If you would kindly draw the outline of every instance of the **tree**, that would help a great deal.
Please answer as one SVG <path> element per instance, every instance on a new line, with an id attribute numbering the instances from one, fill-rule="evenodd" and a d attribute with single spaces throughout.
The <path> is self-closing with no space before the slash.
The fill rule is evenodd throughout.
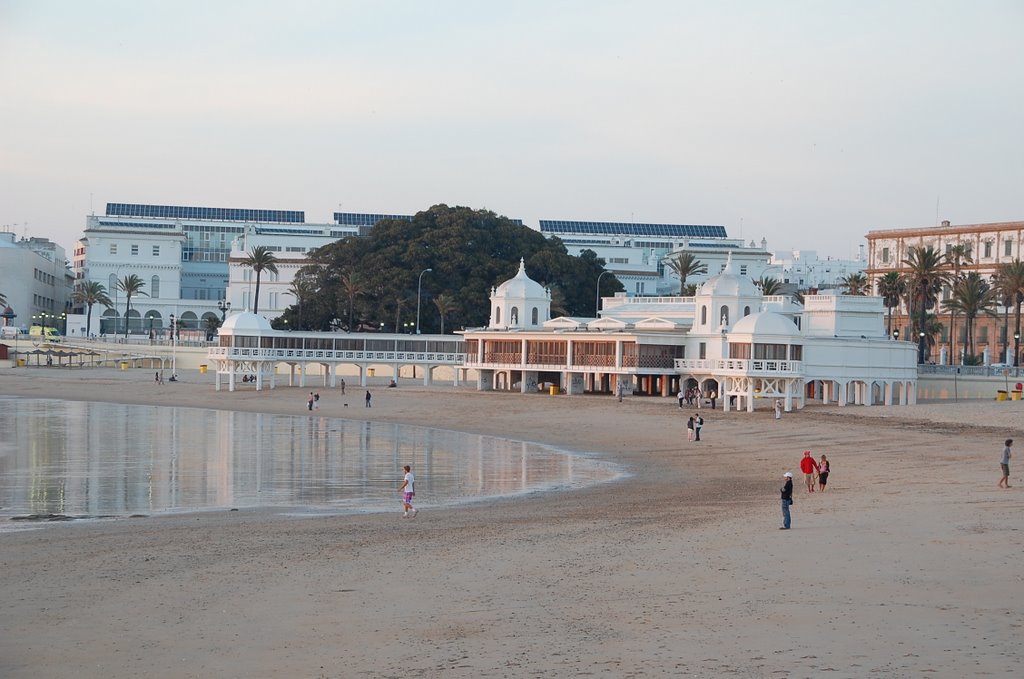
<path id="1" fill-rule="evenodd" d="M 966 263 L 972 263 L 971 249 L 969 245 L 961 243 L 956 244 L 958 245 L 950 246 L 944 256 L 944 263 L 953 268 L 953 274 L 949 282 L 951 286 L 955 286 L 961 279 L 961 272 L 962 266 Z M 951 364 L 955 359 L 955 341 L 956 337 L 955 328 L 957 309 L 951 307 L 950 312 L 950 332 L 949 336 L 950 348 L 950 358 Z"/>
<path id="2" fill-rule="evenodd" d="M 7 303 L 7 302 L 6 298 L 4 294 L 0 293 L 0 306 L 2 306 L 6 307 Z"/>
<path id="3" fill-rule="evenodd" d="M 939 253 L 931 246 L 926 247 L 911 247 L 903 263 L 908 269 L 906 275 L 908 283 L 908 309 L 912 317 L 916 317 L 915 332 L 920 338 L 920 333 L 924 331 L 927 311 L 934 306 L 944 283 L 948 281 L 948 274 L 942 270 L 943 260 Z M 919 363 L 923 363 L 925 356 L 925 340 L 919 339 Z"/>
<path id="4" fill-rule="evenodd" d="M 907 282 L 905 277 L 900 273 L 896 271 L 890 271 L 883 275 L 877 282 L 877 294 L 882 297 L 888 312 L 887 327 L 887 334 L 892 337 L 892 310 L 900 305 L 901 301 L 907 293 Z"/>
<path id="5" fill-rule="evenodd" d="M 763 276 L 753 282 L 761 291 L 763 295 L 768 296 L 776 295 L 780 294 L 781 286 L 781 281 L 775 278 Z"/>
<path id="6" fill-rule="evenodd" d="M 700 262 L 691 252 L 681 252 L 673 258 L 666 261 L 666 266 L 680 279 L 680 296 L 685 296 L 686 288 L 686 281 L 689 276 L 694 275 L 706 274 L 708 272 L 707 265 Z"/>
<path id="7" fill-rule="evenodd" d="M 87 308 L 87 322 L 86 331 L 87 335 L 91 334 L 91 315 L 93 306 L 99 304 L 107 308 L 111 307 L 112 303 L 103 284 L 96 281 L 85 281 L 72 295 L 72 301 L 76 304 L 84 304 Z"/>
<path id="8" fill-rule="evenodd" d="M 966 335 L 965 356 L 975 356 L 974 330 L 976 318 L 980 314 L 995 316 L 994 308 L 997 302 L 997 292 L 976 272 L 971 272 L 959 280 L 955 282 L 949 299 L 943 302 L 943 306 L 950 310 L 955 310 L 964 315 Z"/>
<path id="9" fill-rule="evenodd" d="M 207 315 L 204 319 L 204 323 L 206 327 L 206 337 L 207 341 L 210 341 L 222 325 L 221 319 L 213 315 Z"/>
<path id="10" fill-rule="evenodd" d="M 363 295 L 365 292 L 362 279 L 358 272 L 350 271 L 341 275 L 340 279 L 341 287 L 348 302 L 347 311 L 347 315 L 348 323 L 347 328 L 349 332 L 353 332 L 354 328 L 353 321 L 353 315 L 356 297 Z"/>
<path id="11" fill-rule="evenodd" d="M 861 272 L 853 272 L 839 279 L 840 285 L 846 292 L 845 294 L 853 296 L 866 296 L 870 290 L 870 284 L 865 274 Z"/>
<path id="12" fill-rule="evenodd" d="M 440 317 L 440 334 L 444 334 L 445 318 L 451 313 L 458 309 L 458 304 L 453 298 L 446 294 L 440 294 L 432 300 L 439 313 Z"/>
<path id="13" fill-rule="evenodd" d="M 127 337 L 129 332 L 129 317 L 131 298 L 138 295 L 145 295 L 146 293 L 142 292 L 142 288 L 145 287 L 145 282 L 135 274 L 130 274 L 121 279 L 117 283 L 117 289 L 125 293 L 126 297 L 125 326 L 125 337 Z"/>
<path id="14" fill-rule="evenodd" d="M 277 265 L 278 261 L 276 257 L 271 250 L 264 246 L 254 246 L 246 258 L 242 261 L 242 265 L 250 268 L 256 273 L 256 282 L 253 300 L 252 313 L 258 313 L 258 300 L 260 288 L 262 272 L 267 271 L 274 273 L 278 273 Z"/>
<path id="15" fill-rule="evenodd" d="M 999 265 L 996 276 L 996 284 L 1004 300 L 1004 304 L 1008 303 L 1014 307 L 1015 324 L 1013 365 L 1016 367 L 1020 365 L 1020 353 L 1019 340 L 1021 329 L 1021 306 L 1024 302 L 1024 263 L 1019 259 Z"/>

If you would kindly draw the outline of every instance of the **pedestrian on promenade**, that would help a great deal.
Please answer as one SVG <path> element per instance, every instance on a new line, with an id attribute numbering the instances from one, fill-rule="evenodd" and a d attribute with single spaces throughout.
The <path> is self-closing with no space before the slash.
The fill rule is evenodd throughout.
<path id="1" fill-rule="evenodd" d="M 791 529 L 791 517 L 790 508 L 793 503 L 792 495 L 793 487 L 792 479 L 793 475 L 790 471 L 783 474 L 785 481 L 784 485 L 781 489 L 781 507 L 783 520 L 783 524 L 779 529 Z"/>
<path id="2" fill-rule="evenodd" d="M 1008 482 L 1010 472 L 1009 469 L 1009 464 L 1011 456 L 1011 448 L 1013 440 L 1008 438 L 1005 442 L 1000 464 L 1002 473 L 1002 476 L 997 487 L 1009 488 L 1011 487 Z"/>
<path id="3" fill-rule="evenodd" d="M 367 408 L 371 408 L 371 402 L 372 396 L 369 390 L 367 390 L 365 396 L 365 407 Z"/>

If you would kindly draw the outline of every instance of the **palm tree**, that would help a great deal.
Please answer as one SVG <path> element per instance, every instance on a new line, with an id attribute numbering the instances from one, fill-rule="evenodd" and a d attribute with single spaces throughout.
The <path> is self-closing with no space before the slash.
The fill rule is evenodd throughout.
<path id="1" fill-rule="evenodd" d="M 440 294 L 434 298 L 433 302 L 435 306 L 439 311 L 441 324 L 440 329 L 441 334 L 444 334 L 445 320 L 446 316 L 455 311 L 459 308 L 458 304 L 454 298 L 446 294 Z"/>
<path id="2" fill-rule="evenodd" d="M 86 332 L 87 336 L 91 335 L 91 317 L 92 309 L 95 304 L 103 305 L 106 308 L 110 308 L 112 303 L 107 293 L 105 286 L 97 281 L 86 281 L 72 294 L 72 301 L 76 304 L 83 304 L 87 306 L 87 321 Z"/>
<path id="3" fill-rule="evenodd" d="M 997 270 L 996 283 L 1004 299 L 1004 303 L 1013 304 L 1015 319 L 1014 350 L 1013 363 L 1015 367 L 1019 366 L 1019 340 L 1021 329 L 1021 306 L 1024 301 L 1024 264 L 1019 258 L 999 266 Z"/>
<path id="4" fill-rule="evenodd" d="M 680 295 L 685 297 L 687 278 L 692 275 L 706 274 L 708 270 L 707 265 L 696 259 L 692 252 L 681 252 L 675 258 L 667 260 L 666 265 L 680 279 Z"/>
<path id="5" fill-rule="evenodd" d="M 866 296 L 870 290 L 870 284 L 865 274 L 861 272 L 854 272 L 845 276 L 840 279 L 840 287 L 846 290 L 845 294 L 853 296 Z"/>
<path id="6" fill-rule="evenodd" d="M 950 299 L 944 301 L 943 305 L 948 309 L 963 313 L 965 320 L 966 339 L 965 350 L 965 357 L 975 355 L 974 329 L 976 317 L 980 314 L 995 316 L 994 308 L 997 302 L 997 291 L 990 287 L 989 283 L 976 272 L 971 272 L 954 284 Z"/>
<path id="7" fill-rule="evenodd" d="M 902 262 L 908 269 L 906 276 L 908 281 L 908 311 L 917 318 L 915 330 L 919 337 L 921 332 L 926 332 L 925 322 L 928 309 L 934 306 L 944 283 L 948 281 L 948 274 L 941 270 L 943 260 L 940 254 L 931 246 L 925 247 L 910 247 L 907 258 Z M 924 363 L 925 344 L 923 337 L 919 342 L 919 363 Z"/>
<path id="8" fill-rule="evenodd" d="M 271 250 L 264 246 L 254 246 L 248 255 L 242 262 L 243 266 L 251 268 L 256 274 L 256 283 L 254 295 L 252 313 L 258 313 L 258 301 L 262 272 L 266 270 L 276 274 L 278 271 L 277 266 L 278 260 Z"/>
<path id="9" fill-rule="evenodd" d="M 117 282 L 117 289 L 125 293 L 126 297 L 125 326 L 125 337 L 127 338 L 129 331 L 129 316 L 131 297 L 138 295 L 145 295 L 146 293 L 142 292 L 142 288 L 145 287 L 145 282 L 135 274 L 129 274 Z"/>
<path id="10" fill-rule="evenodd" d="M 348 301 L 348 331 L 353 332 L 353 317 L 355 298 L 365 293 L 365 289 L 363 280 L 359 274 L 353 271 L 349 271 L 341 276 L 340 280 Z M 399 332 L 396 326 L 396 332 Z"/>
<path id="11" fill-rule="evenodd" d="M 6 307 L 7 303 L 6 297 L 1 292 L 0 295 L 0 306 L 2 306 Z"/>
<path id="12" fill-rule="evenodd" d="M 900 273 L 896 271 L 890 271 L 883 275 L 877 282 L 877 289 L 878 295 L 882 297 L 888 312 L 887 332 L 889 336 L 892 336 L 892 310 L 899 306 L 900 302 L 907 293 L 907 282 L 905 277 Z"/>
<path id="13" fill-rule="evenodd" d="M 760 289 L 763 295 L 770 296 L 779 294 L 781 287 L 781 282 L 775 278 L 763 276 L 753 282 Z"/>
<path id="14" fill-rule="evenodd" d="M 209 315 L 204 318 L 204 324 L 206 328 L 206 335 L 207 341 L 210 341 L 222 325 L 222 321 L 214 315 Z"/>
<path id="15" fill-rule="evenodd" d="M 945 264 L 953 268 L 953 276 L 950 282 L 953 287 L 961 280 L 961 272 L 962 266 L 973 262 L 970 246 L 962 243 L 952 246 L 950 246 L 944 256 Z M 951 364 L 954 359 L 955 353 L 955 341 L 956 337 L 955 328 L 957 309 L 954 308 L 950 310 L 950 332 L 949 336 L 950 348 L 950 358 Z"/>
<path id="16" fill-rule="evenodd" d="M 298 321 L 296 330 L 301 330 L 305 329 L 303 314 L 303 307 L 304 303 L 313 293 L 314 288 L 313 283 L 302 275 L 300 271 L 292 281 L 289 288 L 288 293 L 294 297 L 296 301 Z"/>

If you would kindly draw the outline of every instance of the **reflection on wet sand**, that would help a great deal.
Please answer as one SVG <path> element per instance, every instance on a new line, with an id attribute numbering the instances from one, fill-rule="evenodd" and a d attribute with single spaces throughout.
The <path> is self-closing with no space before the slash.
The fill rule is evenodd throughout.
<path id="1" fill-rule="evenodd" d="M 302 507 L 330 511 L 377 511 L 399 507 L 396 490 L 401 465 L 411 464 L 417 476 L 417 501 L 422 506 L 439 505 L 482 498 L 588 484 L 613 478 L 617 472 L 608 465 L 531 443 L 400 424 L 182 408 L 35 399 L 2 398 L 0 404 L 0 516 L 111 516 L 240 507 Z"/>

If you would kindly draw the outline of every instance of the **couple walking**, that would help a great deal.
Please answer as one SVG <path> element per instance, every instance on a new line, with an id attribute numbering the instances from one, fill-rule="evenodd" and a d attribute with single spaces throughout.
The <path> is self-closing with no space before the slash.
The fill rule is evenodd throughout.
<path id="1" fill-rule="evenodd" d="M 692 416 L 690 416 L 687 422 L 687 429 L 688 441 L 701 441 L 700 435 L 704 422 L 703 418 L 702 418 L 699 413 Z"/>

